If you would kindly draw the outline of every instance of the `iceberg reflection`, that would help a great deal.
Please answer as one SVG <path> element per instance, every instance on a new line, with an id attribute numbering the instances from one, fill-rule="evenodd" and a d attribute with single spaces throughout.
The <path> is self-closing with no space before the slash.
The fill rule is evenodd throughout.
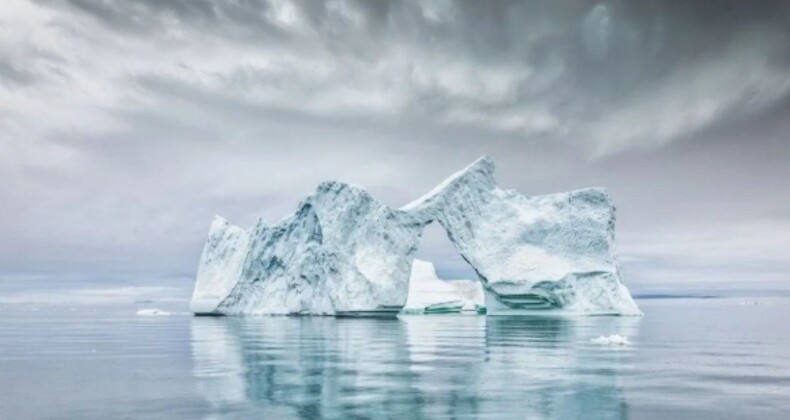
<path id="1" fill-rule="evenodd" d="M 623 359 L 630 351 L 628 347 L 612 349 L 593 344 L 588 340 L 603 333 L 616 333 L 633 337 L 638 331 L 638 318 L 588 318 L 584 319 L 458 316 L 442 316 L 404 317 L 400 319 L 357 319 L 302 317 L 233 318 L 194 318 L 191 325 L 193 369 L 200 391 L 215 413 L 238 417 L 297 418 L 399 417 L 404 418 L 481 417 L 504 418 L 627 418 L 628 408 L 619 384 Z"/>

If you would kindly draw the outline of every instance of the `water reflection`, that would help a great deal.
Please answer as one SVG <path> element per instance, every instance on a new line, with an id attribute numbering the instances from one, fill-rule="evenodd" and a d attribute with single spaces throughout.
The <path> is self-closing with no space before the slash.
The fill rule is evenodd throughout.
<path id="1" fill-rule="evenodd" d="M 581 319 L 462 316 L 415 316 L 398 319 L 346 319 L 307 317 L 239 318 L 194 318 L 191 325 L 194 372 L 201 392 L 214 413 L 238 417 L 305 418 L 395 417 L 402 418 L 627 418 L 628 408 L 619 385 L 619 375 L 629 348 L 607 348 L 590 343 L 589 339 L 600 334 L 618 333 L 634 337 L 638 332 L 638 320 L 626 318 L 587 318 Z"/>

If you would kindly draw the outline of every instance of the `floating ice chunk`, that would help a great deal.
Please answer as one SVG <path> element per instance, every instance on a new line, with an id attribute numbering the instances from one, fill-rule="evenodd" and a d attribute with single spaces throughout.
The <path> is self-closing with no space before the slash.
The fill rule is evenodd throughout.
<path id="1" fill-rule="evenodd" d="M 615 334 L 611 334 L 613 335 L 605 336 L 602 335 L 597 338 L 591 339 L 591 342 L 598 344 L 605 345 L 620 345 L 620 346 L 624 345 L 629 344 L 628 337 Z"/>
<path id="2" fill-rule="evenodd" d="M 172 315 L 172 313 L 158 309 L 154 308 L 147 308 L 145 309 L 139 309 L 136 313 L 137 316 L 167 316 Z"/>
<path id="3" fill-rule="evenodd" d="M 435 304 L 430 305 L 424 308 L 423 311 L 424 314 L 437 314 L 456 313 L 460 313 L 463 308 L 464 304 L 461 300 L 455 300 L 453 301 L 443 302 Z"/>

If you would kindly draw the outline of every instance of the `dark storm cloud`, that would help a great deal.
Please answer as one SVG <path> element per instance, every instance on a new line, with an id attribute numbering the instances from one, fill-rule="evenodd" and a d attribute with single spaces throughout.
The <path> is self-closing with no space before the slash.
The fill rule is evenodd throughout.
<path id="1" fill-rule="evenodd" d="M 10 0 L 0 11 L 0 273 L 5 278 L 65 278 L 84 283 L 174 281 L 188 288 L 210 217 L 219 213 L 246 227 L 262 215 L 273 223 L 288 213 L 322 180 L 333 179 L 366 185 L 383 202 L 399 207 L 481 154 L 493 155 L 502 185 L 532 194 L 600 185 L 609 188 L 618 204 L 619 244 L 631 285 L 648 289 L 655 284 L 743 280 L 758 260 L 766 267 L 749 280 L 772 282 L 786 274 L 790 211 L 786 190 L 790 91 L 790 4 L 782 1 L 724 2 L 639 1 L 418 2 L 164 1 Z M 439 271 L 455 276 L 465 272 L 440 231 L 430 231 L 420 255 L 440 260 Z M 25 287 L 23 281 L 5 282 L 5 288 Z"/>

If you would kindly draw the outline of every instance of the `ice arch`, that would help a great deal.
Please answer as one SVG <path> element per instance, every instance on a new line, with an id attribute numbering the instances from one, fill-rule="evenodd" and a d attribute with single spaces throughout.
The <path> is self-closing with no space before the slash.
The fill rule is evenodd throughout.
<path id="1" fill-rule="evenodd" d="M 272 227 L 261 222 L 249 230 L 243 230 L 218 217 L 212 224 L 201 259 L 191 305 L 192 311 L 199 314 L 297 314 L 358 315 L 396 313 L 406 302 L 411 266 L 424 226 L 435 221 L 442 225 L 459 253 L 475 270 L 484 287 L 489 313 L 555 313 L 636 315 L 640 313 L 620 277 L 614 254 L 614 207 L 608 194 L 602 189 L 587 189 L 564 193 L 530 197 L 496 187 L 493 162 L 486 155 L 455 174 L 422 197 L 398 209 L 383 205 L 360 187 L 334 182 L 321 183 L 315 192 L 302 201 L 295 213 Z"/>

